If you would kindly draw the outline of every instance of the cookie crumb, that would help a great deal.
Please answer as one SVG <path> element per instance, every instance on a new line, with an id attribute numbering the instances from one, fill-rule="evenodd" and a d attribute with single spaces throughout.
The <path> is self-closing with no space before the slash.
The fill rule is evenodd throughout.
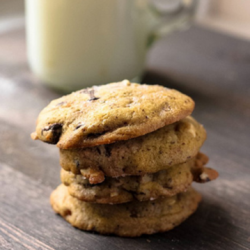
<path id="1" fill-rule="evenodd" d="M 210 179 L 207 173 L 203 172 L 200 176 L 200 178 L 201 180 L 206 182 L 210 181 Z"/>

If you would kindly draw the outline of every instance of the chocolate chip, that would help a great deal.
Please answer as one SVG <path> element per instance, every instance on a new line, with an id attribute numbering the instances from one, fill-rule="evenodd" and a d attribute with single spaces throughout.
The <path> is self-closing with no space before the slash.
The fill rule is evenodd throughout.
<path id="1" fill-rule="evenodd" d="M 87 135 L 87 138 L 93 139 L 105 134 L 107 131 L 99 133 L 91 133 Z"/>
<path id="2" fill-rule="evenodd" d="M 101 151 L 99 147 L 96 147 L 96 149 L 99 155 L 101 155 Z"/>
<path id="3" fill-rule="evenodd" d="M 49 140 L 50 141 L 46 141 L 49 143 L 56 144 L 58 142 L 62 132 L 62 124 L 55 123 L 55 124 L 50 125 L 44 128 L 41 133 L 43 137 L 45 133 L 46 134 L 49 133 L 52 134 L 48 136 Z"/>
<path id="4" fill-rule="evenodd" d="M 71 215 L 72 214 L 71 210 L 67 209 L 64 211 L 64 216 L 66 217 Z"/>
<path id="5" fill-rule="evenodd" d="M 106 157 L 110 157 L 111 156 L 112 146 L 108 145 L 104 145 L 105 151 L 105 155 Z"/>
<path id="6" fill-rule="evenodd" d="M 131 210 L 130 213 L 130 217 L 133 218 L 138 218 L 138 215 L 136 210 Z"/>
<path id="7" fill-rule="evenodd" d="M 94 101 L 100 99 L 100 97 L 94 97 L 92 98 L 91 98 L 87 101 Z"/>
<path id="8" fill-rule="evenodd" d="M 75 130 L 76 130 L 85 125 L 84 123 L 80 123 L 76 126 Z"/>
<path id="9" fill-rule="evenodd" d="M 77 160 L 74 161 L 75 164 L 77 169 L 79 170 L 80 168 L 80 162 Z"/>
<path id="10" fill-rule="evenodd" d="M 56 123 L 45 127 L 43 130 L 43 131 L 56 130 L 60 128 L 61 129 L 62 128 L 62 124 L 60 124 Z"/>
<path id="11" fill-rule="evenodd" d="M 181 128 L 181 126 L 182 125 L 178 124 L 177 125 L 175 128 L 175 130 L 176 132 L 180 132 Z"/>

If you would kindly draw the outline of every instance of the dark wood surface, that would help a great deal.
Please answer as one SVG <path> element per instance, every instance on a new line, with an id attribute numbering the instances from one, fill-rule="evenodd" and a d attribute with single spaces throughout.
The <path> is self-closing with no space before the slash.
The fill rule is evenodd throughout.
<path id="1" fill-rule="evenodd" d="M 225 249 L 229 250 L 242 249 L 250 249 L 250 88 L 250 43 L 196 27 L 187 31 L 173 35 L 158 42 L 149 53 L 147 70 L 143 82 L 161 84 L 178 89 L 190 95 L 196 102 L 194 117 L 204 125 L 208 133 L 208 138 L 202 150 L 210 156 L 210 166 L 218 170 L 220 174 L 219 180 L 203 185 L 194 185 L 203 194 L 203 200 L 197 212 L 180 226 L 170 232 L 132 239 L 98 235 L 98 234 L 83 232 L 72 227 L 61 218 L 52 212 L 49 202 L 49 196 L 52 190 L 60 183 L 59 174 L 59 158 L 57 148 L 40 142 L 35 142 L 30 139 L 30 133 L 34 130 L 36 117 L 42 108 L 59 95 L 43 86 L 34 78 L 28 69 L 25 51 L 24 30 L 19 30 L 0 35 L 0 249 L 87 249 L 91 250 L 102 249 L 168 249 L 172 250 L 185 249 Z"/>

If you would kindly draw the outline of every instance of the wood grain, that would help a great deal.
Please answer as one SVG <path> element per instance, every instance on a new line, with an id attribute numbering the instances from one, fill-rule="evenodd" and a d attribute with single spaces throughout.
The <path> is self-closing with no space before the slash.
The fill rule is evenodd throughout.
<path id="1" fill-rule="evenodd" d="M 179 227 L 167 233 L 141 237 L 136 239 L 129 239 L 83 232 L 72 227 L 60 217 L 55 215 L 50 207 L 49 200 L 50 193 L 59 183 L 59 161 L 58 150 L 54 146 L 32 141 L 29 134 L 34 130 L 36 117 L 42 108 L 59 95 L 44 87 L 29 71 L 25 54 L 24 30 L 10 32 L 0 36 L 0 197 L 0 249 L 86 249 L 90 250 L 125 249 L 181 249 L 204 250 L 208 249 L 221 250 L 250 249 L 250 172 L 249 161 L 250 135 L 249 131 L 250 117 L 250 43 L 196 27 L 189 30 L 163 39 L 150 51 L 147 69 L 143 82 L 155 84 L 161 84 L 178 89 L 192 96 L 196 102 L 196 107 L 194 115 L 197 120 L 203 123 L 208 132 L 208 138 L 202 150 L 210 156 L 210 166 L 218 170 L 220 174 L 219 180 L 203 185 L 194 185 L 203 194 L 203 200 L 197 212 Z"/>

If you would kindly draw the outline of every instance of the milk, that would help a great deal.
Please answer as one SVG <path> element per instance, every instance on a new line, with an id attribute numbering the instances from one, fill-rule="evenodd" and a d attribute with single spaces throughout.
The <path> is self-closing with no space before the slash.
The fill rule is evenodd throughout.
<path id="1" fill-rule="evenodd" d="M 26 15 L 27 47 L 30 66 L 33 72 L 46 84 L 56 89 L 69 92 L 70 91 L 82 88 L 126 79 L 130 80 L 140 75 L 143 71 L 148 41 L 153 42 L 152 37 L 159 37 L 166 34 L 179 27 L 187 24 L 192 18 L 197 0 L 75 0 L 26 0 Z"/>
<path id="2" fill-rule="evenodd" d="M 26 8 L 28 55 L 30 65 L 34 73 L 45 83 L 51 87 L 65 91 L 70 91 L 81 88 L 96 85 L 117 81 L 124 79 L 132 79 L 140 74 L 144 67 L 145 58 L 147 47 L 147 40 L 149 33 L 151 20 L 149 14 L 147 1 L 143 0 L 30 0 L 26 0 Z"/>

